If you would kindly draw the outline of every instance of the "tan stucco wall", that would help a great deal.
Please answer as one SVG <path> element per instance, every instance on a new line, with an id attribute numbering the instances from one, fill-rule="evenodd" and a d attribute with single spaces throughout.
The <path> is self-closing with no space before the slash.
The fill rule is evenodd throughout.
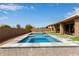
<path id="1" fill-rule="evenodd" d="M 49 28 L 51 32 L 56 32 L 56 26 L 55 25 L 52 25 L 48 26 L 48 30 Z"/>
<path id="2" fill-rule="evenodd" d="M 30 31 L 35 32 L 47 32 L 52 30 L 47 28 L 41 29 L 35 28 Z"/>

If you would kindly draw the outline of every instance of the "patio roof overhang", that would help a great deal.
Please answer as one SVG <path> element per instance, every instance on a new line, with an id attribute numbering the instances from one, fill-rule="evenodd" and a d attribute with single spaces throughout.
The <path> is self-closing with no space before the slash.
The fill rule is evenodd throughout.
<path id="1" fill-rule="evenodd" d="M 74 14 L 76 15 L 73 15 L 64 19 L 63 20 L 53 24 L 51 25 L 56 25 L 62 23 L 72 22 L 76 19 L 79 18 L 79 14 Z"/>
<path id="2" fill-rule="evenodd" d="M 71 23 L 74 22 L 75 19 L 79 18 L 79 13 L 77 13 L 75 14 L 70 16 L 66 18 L 65 18 L 62 20 L 53 24 L 50 24 L 46 27 L 50 26 L 57 25 L 61 23 L 65 23 L 63 24 L 67 23 Z"/>

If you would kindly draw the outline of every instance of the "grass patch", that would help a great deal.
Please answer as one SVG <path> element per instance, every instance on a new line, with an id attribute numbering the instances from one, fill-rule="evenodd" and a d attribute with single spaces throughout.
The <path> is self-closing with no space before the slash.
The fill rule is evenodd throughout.
<path id="1" fill-rule="evenodd" d="M 60 38 L 66 38 L 67 39 L 68 38 L 73 40 L 74 41 L 79 41 L 79 37 L 77 37 L 70 35 L 65 35 L 67 34 L 62 35 L 58 33 L 52 32 L 46 32 L 49 34 L 58 36 Z"/>
<path id="2" fill-rule="evenodd" d="M 69 38 L 73 36 L 71 35 L 65 35 L 67 34 L 62 35 L 58 33 L 52 32 L 47 32 L 48 34 L 55 35 L 61 38 Z"/>
<path id="3" fill-rule="evenodd" d="M 79 37 L 72 37 L 71 39 L 75 41 L 79 41 Z"/>
<path id="4" fill-rule="evenodd" d="M 58 35 L 58 33 L 52 32 L 46 32 L 49 34 L 54 35 Z"/>

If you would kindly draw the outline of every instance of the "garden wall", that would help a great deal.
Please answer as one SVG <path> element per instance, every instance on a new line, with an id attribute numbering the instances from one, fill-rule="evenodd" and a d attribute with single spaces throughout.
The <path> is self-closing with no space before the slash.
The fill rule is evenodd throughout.
<path id="1" fill-rule="evenodd" d="M 42 29 L 43 28 L 37 29 L 39 28 L 34 28 L 30 31 L 35 32 L 48 32 L 52 30 L 48 28 L 44 28 Z"/>
<path id="2" fill-rule="evenodd" d="M 10 28 L 0 28 L 0 43 L 5 42 L 3 41 L 9 40 L 9 39 L 23 34 L 28 33 L 31 31 L 29 30 L 20 29 Z"/>

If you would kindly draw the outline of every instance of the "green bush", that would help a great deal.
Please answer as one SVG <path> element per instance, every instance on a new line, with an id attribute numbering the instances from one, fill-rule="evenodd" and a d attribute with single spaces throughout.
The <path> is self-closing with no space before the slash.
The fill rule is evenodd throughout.
<path id="1" fill-rule="evenodd" d="M 25 28 L 26 30 L 30 30 L 34 27 L 33 26 L 29 24 L 30 25 L 26 25 Z"/>
<path id="2" fill-rule="evenodd" d="M 11 26 L 7 25 L 4 25 L 0 26 L 0 28 L 11 28 Z"/>

